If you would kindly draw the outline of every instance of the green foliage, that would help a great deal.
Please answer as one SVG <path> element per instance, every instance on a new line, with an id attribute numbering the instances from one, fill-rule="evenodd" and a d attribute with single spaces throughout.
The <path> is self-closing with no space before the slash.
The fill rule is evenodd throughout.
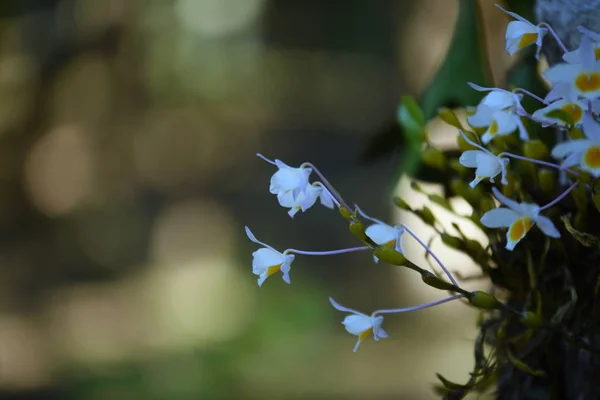
<path id="1" fill-rule="evenodd" d="M 484 85 L 489 82 L 491 76 L 484 43 L 484 36 L 480 19 L 480 7 L 478 2 L 473 0 L 460 0 L 459 16 L 455 26 L 453 37 L 444 61 L 433 80 L 423 93 L 420 102 L 423 108 L 426 121 L 437 115 L 438 108 L 444 106 L 460 107 L 477 104 L 484 94 L 473 90 L 466 82 L 472 82 L 480 85 Z"/>

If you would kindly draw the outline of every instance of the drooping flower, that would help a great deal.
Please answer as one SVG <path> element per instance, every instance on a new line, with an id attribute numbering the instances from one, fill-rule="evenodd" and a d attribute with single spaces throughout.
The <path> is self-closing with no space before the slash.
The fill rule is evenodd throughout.
<path id="1" fill-rule="evenodd" d="M 467 118 L 468 123 L 472 126 L 478 128 L 487 128 L 481 139 L 484 144 L 488 143 L 496 136 L 504 136 L 510 134 L 518 129 L 520 138 L 524 140 L 528 139 L 528 135 L 526 129 L 521 120 L 521 115 L 528 115 L 520 103 L 523 95 L 501 89 L 481 87 L 472 83 L 468 84 L 477 91 L 490 91 L 482 100 L 477 107 L 475 113 Z"/>
<path id="2" fill-rule="evenodd" d="M 481 180 L 488 178 L 493 183 L 496 176 L 501 174 L 501 183 L 505 185 L 509 183 L 506 178 L 506 167 L 510 160 L 507 158 L 495 155 L 488 150 L 471 141 L 462 131 L 459 131 L 467 142 L 479 148 L 481 150 L 468 150 L 462 153 L 459 159 L 460 164 L 469 168 L 476 168 L 475 175 L 475 179 L 470 183 L 470 187 L 474 188 Z"/>
<path id="3" fill-rule="evenodd" d="M 510 199 L 502 194 L 496 187 L 492 188 L 495 198 L 508 207 L 500 207 L 492 210 L 485 213 L 480 220 L 483 225 L 489 228 L 497 228 L 504 227 L 509 228 L 506 236 L 507 240 L 506 249 L 512 250 L 534 225 L 537 225 L 544 234 L 553 238 L 559 238 L 560 234 L 550 219 L 544 216 L 540 215 L 540 208 L 537 204 L 531 203 L 520 203 Z"/>
<path id="4" fill-rule="evenodd" d="M 331 209 L 334 207 L 333 198 L 327 189 L 322 186 L 320 182 L 316 182 L 308 186 L 296 196 L 294 196 L 292 190 L 278 195 L 278 201 L 282 207 L 289 208 L 288 215 L 293 218 L 296 213 L 301 210 L 304 212 L 315 204 L 317 199 L 320 199 L 321 204 Z"/>
<path id="5" fill-rule="evenodd" d="M 583 170 L 588 172 L 595 177 L 600 177 L 600 125 L 590 113 L 586 111 L 583 117 L 582 130 L 587 139 L 570 140 L 566 142 L 562 142 L 556 145 L 551 152 L 552 156 L 558 159 L 564 159 L 561 165 L 567 167 L 577 165 Z"/>
<path id="6" fill-rule="evenodd" d="M 391 247 L 402 254 L 404 254 L 404 250 L 402 244 L 402 237 L 405 232 L 405 229 L 399 225 L 392 226 L 378 219 L 371 217 L 366 214 L 357 206 L 355 206 L 356 209 L 362 217 L 375 223 L 365 229 L 365 234 L 377 244 L 381 246 L 386 245 Z M 378 257 L 373 256 L 375 262 L 378 262 Z"/>
<path id="7" fill-rule="evenodd" d="M 579 61 L 573 56 L 568 58 L 573 63 L 560 63 L 555 65 L 544 71 L 543 76 L 553 85 L 560 83 L 565 83 L 569 85 L 571 90 L 583 97 L 587 99 L 592 99 L 597 98 L 600 94 L 600 61 L 597 61 L 594 46 L 588 36 L 582 35 L 581 43 L 578 51 Z"/>
<path id="8" fill-rule="evenodd" d="M 345 327 L 346 331 L 353 335 L 358 337 L 357 341 L 353 349 L 354 352 L 357 352 L 360 345 L 365 339 L 371 336 L 377 341 L 381 338 L 387 338 L 388 336 L 381 326 L 383 322 L 383 316 L 370 315 L 370 316 L 360 312 L 340 305 L 331 297 L 329 299 L 333 307 L 337 310 L 351 314 L 345 317 L 342 323 Z"/>
<path id="9" fill-rule="evenodd" d="M 505 50 L 511 55 L 528 46 L 535 43 L 537 47 L 536 57 L 539 57 L 541 49 L 543 37 L 547 32 L 547 29 L 539 27 L 533 24 L 517 14 L 503 9 L 503 8 L 497 5 L 497 7 L 517 20 L 508 24 L 505 35 L 506 45 Z"/>
<path id="10" fill-rule="evenodd" d="M 256 155 L 269 163 L 278 167 L 278 171 L 275 172 L 271 178 L 270 183 L 269 191 L 274 194 L 281 196 L 291 193 L 294 198 L 306 189 L 309 184 L 309 177 L 312 172 L 312 168 L 302 166 L 297 168 L 289 166 L 280 160 L 276 159 L 274 161 L 267 158 L 260 154 Z"/>
<path id="11" fill-rule="evenodd" d="M 293 254 L 286 254 L 286 252 L 281 253 L 265 243 L 258 240 L 246 225 L 245 230 L 248 238 L 253 242 L 261 245 L 265 247 L 253 252 L 252 273 L 259 276 L 258 281 L 258 285 L 261 286 L 267 278 L 280 271 L 283 275 L 282 278 L 286 283 L 290 284 L 290 278 L 289 273 L 291 268 L 291 264 L 295 257 Z"/>

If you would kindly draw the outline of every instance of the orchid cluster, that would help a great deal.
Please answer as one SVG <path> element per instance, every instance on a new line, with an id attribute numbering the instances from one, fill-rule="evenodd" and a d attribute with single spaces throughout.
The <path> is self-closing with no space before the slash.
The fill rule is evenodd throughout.
<path id="1" fill-rule="evenodd" d="M 550 67 L 543 74 L 550 87 L 545 99 L 521 88 L 501 89 L 469 84 L 474 90 L 487 93 L 478 105 L 467 110 L 468 127 L 463 126 L 452 110 L 439 111 L 441 119 L 457 128 L 458 143 L 461 153 L 454 161 L 438 160 L 430 165 L 444 171 L 450 170 L 461 179 L 453 180 L 450 185 L 455 195 L 464 197 L 473 207 L 473 214 L 468 217 L 490 236 L 490 246 L 485 249 L 478 243 L 462 235 L 456 236 L 439 227 L 429 209 L 413 210 L 402 199 L 394 199 L 397 205 L 416 214 L 437 230 L 445 244 L 466 253 L 488 270 L 499 264 L 497 255 L 517 251 L 535 225 L 548 244 L 566 234 L 557 228 L 558 204 L 570 200 L 570 211 L 587 207 L 589 188 L 595 191 L 594 180 L 600 176 L 600 35 L 581 27 L 581 46 L 570 52 L 548 24 L 535 25 L 520 16 L 498 7 L 516 20 L 508 24 L 506 32 L 506 51 L 512 55 L 529 46 L 536 46 L 538 58 L 546 35 L 552 36 L 564 52 L 564 62 Z M 423 240 L 405 224 L 390 224 L 369 216 L 357 206 L 350 207 L 318 169 L 308 162 L 293 168 L 279 160 L 271 161 L 259 153 L 259 157 L 278 168 L 271 178 L 269 189 L 292 218 L 299 211 L 305 212 L 317 202 L 331 209 L 336 208 L 349 224 L 349 231 L 361 241 L 361 246 L 329 251 L 307 251 L 288 249 L 281 252 L 261 241 L 246 226 L 246 232 L 251 241 L 263 247 L 253 253 L 252 267 L 260 287 L 267 278 L 281 272 L 284 281 L 290 284 L 290 271 L 296 255 L 309 256 L 325 256 L 358 251 L 371 251 L 375 262 L 381 261 L 408 268 L 420 274 L 424 283 L 430 287 L 449 292 L 450 296 L 437 301 L 411 307 L 380 310 L 367 314 L 341 305 L 331 298 L 330 303 L 335 309 L 348 314 L 342 322 L 348 332 L 358 338 L 353 351 L 368 337 L 378 340 L 389 336 L 382 327 L 384 315 L 414 311 L 461 299 L 479 309 L 496 311 L 515 316 L 529 330 L 540 326 L 541 306 L 520 310 L 512 308 L 485 291 L 468 291 L 462 288 L 452 274 Z M 415 239 L 436 262 L 443 274 L 423 269 L 406 258 L 403 248 L 405 233 Z M 522 105 L 526 95 L 540 104 L 538 110 L 528 110 Z M 582 210 L 576 219 L 576 225 L 584 220 L 586 214 Z M 321 181 L 310 183 L 309 178 L 314 171 Z M 498 235 L 498 228 L 507 229 L 505 237 Z M 575 229 L 569 224 L 565 229 L 574 236 Z M 542 133 L 533 127 L 548 128 Z M 550 152 L 546 143 L 554 144 Z M 556 136 L 543 137 L 551 132 Z"/>

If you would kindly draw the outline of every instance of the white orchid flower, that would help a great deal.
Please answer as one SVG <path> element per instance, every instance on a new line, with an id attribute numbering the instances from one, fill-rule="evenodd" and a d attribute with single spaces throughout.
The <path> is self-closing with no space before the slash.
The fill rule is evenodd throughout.
<path id="1" fill-rule="evenodd" d="M 468 123 L 472 126 L 478 128 L 487 128 L 486 132 L 482 135 L 482 142 L 485 144 L 489 143 L 495 136 L 504 136 L 510 134 L 518 129 L 520 138 L 524 140 L 528 139 L 528 135 L 525 127 L 521 120 L 521 115 L 527 115 L 520 102 L 524 95 L 496 88 L 488 88 L 469 83 L 472 88 L 478 91 L 489 91 L 476 108 L 476 112 L 467 118 Z"/>
<path id="2" fill-rule="evenodd" d="M 353 335 L 358 337 L 357 341 L 353 349 L 354 352 L 357 352 L 360 345 L 365 339 L 371 336 L 377 341 L 381 338 L 387 338 L 388 336 L 384 329 L 381 327 L 383 322 L 383 316 L 378 316 L 374 314 L 370 316 L 360 312 L 340 305 L 331 297 L 329 299 L 333 307 L 337 310 L 351 314 L 345 317 L 342 323 L 345 327 L 346 331 Z"/>
<path id="3" fill-rule="evenodd" d="M 543 108 L 536 110 L 532 115 L 533 119 L 541 123 L 544 128 L 551 125 L 557 125 L 563 127 L 567 126 L 566 122 L 561 119 L 548 116 L 547 114 L 553 111 L 561 110 L 567 113 L 572 119 L 574 126 L 578 126 L 582 124 L 584 111 L 587 107 L 587 102 L 584 100 L 580 100 L 565 98 L 554 102 Z"/>
<path id="4" fill-rule="evenodd" d="M 378 219 L 370 217 L 366 214 L 355 204 L 356 209 L 362 217 L 375 223 L 371 225 L 364 231 L 366 235 L 377 244 L 381 246 L 384 245 L 390 246 L 400 253 L 405 255 L 402 243 L 402 237 L 405 232 L 405 229 L 399 225 L 392 226 Z M 373 256 L 375 263 L 380 260 L 375 256 Z"/>
<path id="5" fill-rule="evenodd" d="M 265 247 L 253 252 L 252 273 L 259 276 L 258 281 L 258 286 L 262 286 L 265 280 L 269 277 L 280 271 L 283 275 L 283 279 L 286 283 L 290 284 L 290 278 L 289 273 L 291 268 L 291 264 L 295 257 L 293 254 L 286 254 L 286 252 L 281 253 L 265 243 L 258 240 L 246 225 L 245 230 L 248 238 L 253 242 L 261 245 Z"/>
<path id="6" fill-rule="evenodd" d="M 564 159 L 561 165 L 567 167 L 577 165 L 583 170 L 588 172 L 595 177 L 600 177 L 600 125 L 589 112 L 585 112 L 583 117 L 582 130 L 587 139 L 570 140 L 566 142 L 562 142 L 556 145 L 551 152 L 552 156 L 558 159 Z"/>
<path id="7" fill-rule="evenodd" d="M 578 50 L 579 61 L 572 57 L 568 57 L 573 63 L 563 63 L 557 64 L 544 71 L 543 76 L 553 85 L 560 83 L 565 83 L 569 85 L 571 90 L 583 97 L 587 99 L 596 99 L 600 94 L 600 61 L 597 61 L 595 48 L 590 39 L 587 35 L 582 35 L 581 44 Z"/>
<path id="8" fill-rule="evenodd" d="M 531 203 L 520 203 L 510 199 L 502 194 L 496 187 L 492 188 L 495 198 L 508 207 L 500 207 L 492 210 L 485 213 L 480 220 L 483 225 L 490 228 L 498 228 L 503 227 L 508 228 L 506 249 L 512 251 L 519 242 L 528 232 L 536 224 L 544 234 L 553 238 L 559 238 L 561 235 L 550 219 L 539 214 L 540 208 L 537 204 Z"/>
<path id="9" fill-rule="evenodd" d="M 515 13 L 507 11 L 498 5 L 495 5 L 507 14 L 516 19 L 508 24 L 505 35 L 506 46 L 505 49 L 511 55 L 528 46 L 535 43 L 537 47 L 536 57 L 539 58 L 540 51 L 542 46 L 543 36 L 547 33 L 547 29 L 543 28 L 537 26 Z"/>
<path id="10" fill-rule="evenodd" d="M 509 163 L 509 159 L 500 155 L 496 156 L 491 152 L 483 147 L 472 141 L 460 130 L 458 131 L 468 143 L 480 149 L 481 150 L 468 150 L 462 153 L 459 159 L 460 164 L 469 168 L 476 168 L 475 175 L 475 179 L 470 183 L 470 187 L 473 188 L 481 181 L 486 178 L 490 180 L 490 182 L 494 183 L 494 178 L 501 173 L 501 183 L 505 185 L 509 183 L 506 178 L 507 171 L 506 167 Z"/>
<path id="11" fill-rule="evenodd" d="M 282 207 L 289 208 L 288 215 L 293 218 L 298 211 L 304 212 L 315 204 L 317 199 L 320 199 L 321 204 L 331 209 L 334 207 L 334 202 L 332 196 L 326 188 L 324 188 L 320 182 L 316 182 L 308 186 L 296 196 L 293 195 L 292 190 L 278 195 L 278 201 Z"/>
<path id="12" fill-rule="evenodd" d="M 278 167 L 278 171 L 275 172 L 271 178 L 269 190 L 271 193 L 279 196 L 283 196 L 291 193 L 294 198 L 306 189 L 309 184 L 309 177 L 312 172 L 312 168 L 300 166 L 299 168 L 291 167 L 280 160 L 276 159 L 274 161 L 267 158 L 260 154 L 256 155 L 269 163 Z"/>

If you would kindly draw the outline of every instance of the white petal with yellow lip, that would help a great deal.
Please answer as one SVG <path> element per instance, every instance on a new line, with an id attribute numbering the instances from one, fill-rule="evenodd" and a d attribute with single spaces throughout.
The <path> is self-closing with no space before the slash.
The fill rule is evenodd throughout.
<path id="1" fill-rule="evenodd" d="M 353 350 L 355 353 L 359 347 L 361 342 L 369 336 L 372 335 L 375 340 L 388 337 L 387 333 L 382 329 L 383 317 L 381 316 L 369 316 L 356 310 L 345 307 L 336 302 L 331 296 L 329 299 L 333 307 L 337 310 L 352 314 L 344 318 L 342 323 L 345 327 L 346 331 L 353 335 L 358 336 L 358 339 Z"/>
<path id="2" fill-rule="evenodd" d="M 366 235 L 379 245 L 388 245 L 393 247 L 397 251 L 404 254 L 404 250 L 402 244 L 402 236 L 404 232 L 404 229 L 399 227 L 395 227 L 382 223 L 377 223 L 369 226 L 365 231 Z M 378 261 L 377 257 L 374 256 L 374 261 Z"/>
<path id="3" fill-rule="evenodd" d="M 588 147 L 581 155 L 581 169 L 582 169 L 588 172 L 596 178 L 600 176 L 600 143 L 596 143 Z"/>
<path id="4" fill-rule="evenodd" d="M 587 106 L 584 101 L 572 101 L 567 99 L 563 99 L 554 102 L 543 108 L 536 110 L 532 115 L 533 119 L 543 124 L 543 126 L 556 125 L 566 127 L 566 122 L 560 119 L 547 116 L 548 113 L 557 110 L 561 110 L 567 113 L 575 126 L 579 126 L 583 120 L 584 111 Z"/>
<path id="5" fill-rule="evenodd" d="M 528 232 L 536 223 L 540 223 L 540 228 L 545 235 L 555 238 L 560 237 L 560 234 L 550 219 L 546 217 L 539 215 L 540 208 L 537 204 L 531 203 L 520 203 L 510 199 L 503 195 L 495 186 L 492 190 L 496 198 L 502 203 L 508 206 L 508 208 L 500 207 L 485 213 L 480 220 L 483 225 L 490 228 L 509 227 L 506 236 L 507 240 L 506 249 L 513 250 L 516 245 Z"/>
<path id="6" fill-rule="evenodd" d="M 282 279 L 289 284 L 290 280 L 289 273 L 291 268 L 291 264 L 295 257 L 293 254 L 286 254 L 280 252 L 263 242 L 259 241 L 246 225 L 245 229 L 247 236 L 252 242 L 262 245 L 264 247 L 252 253 L 253 257 L 252 266 L 252 270 L 253 274 L 258 275 L 258 285 L 261 286 L 268 277 L 280 271 L 283 274 Z"/>
<path id="7" fill-rule="evenodd" d="M 512 251 L 516 245 L 528 232 L 532 227 L 534 223 L 531 218 L 527 216 L 523 216 L 516 220 L 509 228 L 506 236 L 507 238 L 507 242 L 506 249 L 510 250 Z"/>
<path id="8" fill-rule="evenodd" d="M 543 34 L 542 30 L 531 23 L 526 21 L 513 21 L 508 24 L 505 36 L 506 43 L 505 50 L 511 55 L 532 44 L 536 44 L 541 43 L 540 39 Z"/>
<path id="9" fill-rule="evenodd" d="M 494 137 L 499 136 L 504 136 L 509 134 L 515 131 L 518 127 L 517 120 L 516 120 L 519 116 L 509 111 L 497 111 L 493 113 L 492 121 L 486 132 L 482 135 L 481 139 L 484 144 L 488 144 Z"/>

